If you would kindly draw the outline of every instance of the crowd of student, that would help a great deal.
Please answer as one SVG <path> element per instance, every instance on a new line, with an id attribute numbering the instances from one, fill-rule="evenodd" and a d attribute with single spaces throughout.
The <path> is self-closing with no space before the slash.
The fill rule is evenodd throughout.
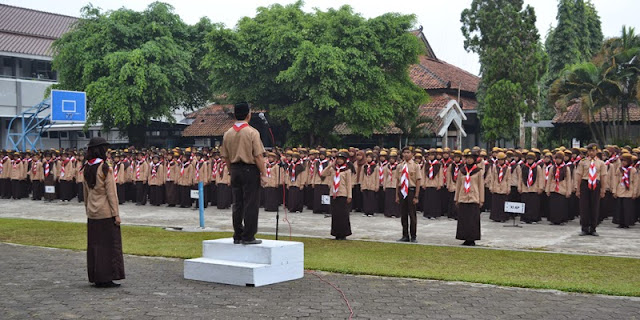
<path id="1" fill-rule="evenodd" d="M 538 223 L 545 217 L 550 224 L 563 224 L 580 216 L 582 235 L 598 235 L 595 228 L 608 217 L 621 228 L 633 226 L 639 217 L 635 209 L 640 195 L 638 148 L 608 146 L 601 150 L 593 143 L 586 148 L 557 148 L 549 151 L 493 148 L 490 152 L 477 148 L 463 150 L 406 148 L 401 150 L 376 148 L 364 150 L 355 149 L 295 148 L 268 150 L 266 154 L 266 176 L 262 180 L 261 204 L 266 211 L 275 211 L 284 203 L 290 212 L 302 212 L 305 207 L 315 213 L 332 214 L 332 235 L 342 240 L 351 234 L 349 213 L 355 211 L 371 217 L 378 213 L 388 217 L 402 217 L 403 236 L 399 241 L 416 241 L 416 211 L 421 212 L 426 220 L 444 216 L 458 220 L 457 238 L 471 246 L 480 238 L 480 211 L 490 211 L 490 219 L 497 222 L 506 222 L 511 216 L 503 211 L 505 201 L 523 202 L 526 210 L 520 220 L 526 223 Z M 212 205 L 220 209 L 230 208 L 232 202 L 230 174 L 227 165 L 216 149 L 207 148 L 141 149 L 132 149 L 110 150 L 106 161 L 112 167 L 120 205 L 128 200 L 144 206 L 148 200 L 151 205 L 187 208 L 199 202 L 192 200 L 190 190 L 197 189 L 200 181 L 204 186 L 204 206 Z M 0 197 L 5 198 L 43 200 L 83 201 L 82 183 L 85 160 L 83 150 L 48 150 L 33 152 L 0 151 Z"/>

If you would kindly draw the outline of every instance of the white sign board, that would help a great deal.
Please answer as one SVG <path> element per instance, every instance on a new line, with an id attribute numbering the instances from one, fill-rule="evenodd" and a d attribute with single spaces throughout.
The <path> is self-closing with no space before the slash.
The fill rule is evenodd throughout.
<path id="1" fill-rule="evenodd" d="M 328 195 L 322 195 L 321 198 L 321 204 L 324 205 L 330 205 L 330 196 Z"/>
<path id="2" fill-rule="evenodd" d="M 190 198 L 193 199 L 199 199 L 199 190 L 190 190 Z"/>
<path id="3" fill-rule="evenodd" d="M 45 193 L 50 194 L 54 194 L 55 192 L 55 186 L 45 186 Z"/>
<path id="4" fill-rule="evenodd" d="M 574 138 L 572 140 L 572 148 L 580 148 L 580 141 Z"/>
<path id="5" fill-rule="evenodd" d="M 525 212 L 525 205 L 524 203 L 516 202 L 512 202 L 506 201 L 504 207 L 504 211 L 508 213 L 524 214 Z"/>

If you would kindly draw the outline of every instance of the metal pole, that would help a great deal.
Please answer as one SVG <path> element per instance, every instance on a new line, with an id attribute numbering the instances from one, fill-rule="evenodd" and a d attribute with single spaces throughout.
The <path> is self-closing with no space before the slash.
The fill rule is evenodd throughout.
<path id="1" fill-rule="evenodd" d="M 200 228 L 204 229 L 205 228 L 204 217 L 204 199 L 203 182 L 199 182 L 198 185 L 198 192 L 199 216 Z"/>

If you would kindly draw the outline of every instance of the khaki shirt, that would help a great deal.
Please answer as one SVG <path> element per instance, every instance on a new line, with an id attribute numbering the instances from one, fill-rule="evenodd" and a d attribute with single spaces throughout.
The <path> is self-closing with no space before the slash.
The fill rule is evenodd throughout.
<path id="1" fill-rule="evenodd" d="M 366 190 L 377 191 L 379 188 L 379 181 L 378 168 L 376 164 L 371 170 L 371 174 L 367 176 L 367 169 L 369 166 L 368 164 L 364 166 L 363 167 L 361 175 L 361 190 Z"/>
<path id="2" fill-rule="evenodd" d="M 542 168 L 538 164 L 533 168 L 535 176 L 535 180 L 531 186 L 527 186 L 527 182 L 526 180 L 528 176 L 526 177 L 523 176 L 523 173 L 525 166 L 524 164 L 518 168 L 515 173 L 517 174 L 519 183 L 518 188 L 519 193 L 541 193 L 544 189 L 544 173 Z"/>
<path id="3" fill-rule="evenodd" d="M 555 179 L 556 170 L 558 170 L 557 166 L 553 166 L 549 173 L 549 177 L 546 183 L 546 193 L 556 193 L 566 196 L 564 197 L 568 197 L 572 194 L 574 184 L 569 166 L 565 166 L 559 170 L 564 170 L 565 176 L 563 180 L 557 183 Z M 559 189 L 556 192 L 556 186 Z"/>
<path id="4" fill-rule="evenodd" d="M 75 177 L 76 172 L 75 171 L 75 160 L 68 160 L 65 165 L 65 161 L 59 160 L 58 163 L 58 168 L 60 168 L 59 173 L 59 180 L 66 181 L 72 181 Z M 64 168 L 64 176 L 62 173 L 62 168 Z"/>
<path id="5" fill-rule="evenodd" d="M 104 219 L 119 216 L 119 211 L 116 184 L 113 175 L 113 171 L 111 167 L 106 177 L 101 166 L 108 165 L 104 163 L 100 163 L 97 171 L 96 184 L 93 189 L 89 189 L 86 182 L 83 182 L 83 188 L 85 203 L 86 214 L 89 219 Z"/>
<path id="6" fill-rule="evenodd" d="M 166 180 L 166 173 L 167 173 L 165 168 L 164 165 L 159 162 L 155 167 L 156 172 L 154 177 L 153 170 L 154 166 L 153 163 L 149 165 L 149 173 L 147 183 L 150 186 L 159 186 L 164 185 L 164 184 Z"/>
<path id="7" fill-rule="evenodd" d="M 404 162 L 400 163 L 396 169 L 397 171 L 397 181 L 396 188 L 399 189 L 401 185 L 402 175 L 405 165 L 408 167 L 409 179 L 409 188 L 415 187 L 420 185 L 422 177 L 420 166 L 411 159 L 408 163 Z"/>
<path id="8" fill-rule="evenodd" d="M 503 177 L 501 181 L 499 181 L 500 168 L 497 164 L 490 167 L 490 170 L 487 176 L 487 179 L 490 180 L 489 188 L 492 193 L 501 194 L 509 194 L 511 190 L 511 169 L 509 165 L 505 165 L 503 172 Z"/>
<path id="9" fill-rule="evenodd" d="M 340 184 L 338 188 L 337 192 L 334 192 L 333 180 L 336 172 L 334 167 L 330 166 L 329 168 L 325 169 L 321 174 L 326 177 L 332 181 L 330 188 L 330 195 L 332 196 L 341 197 L 352 198 L 353 180 L 353 175 L 351 170 L 346 170 L 340 173 Z"/>
<path id="10" fill-rule="evenodd" d="M 435 163 L 433 167 L 433 174 L 431 178 L 429 176 L 429 171 L 431 166 L 429 160 L 426 160 L 424 168 L 424 173 L 423 171 L 424 178 L 422 182 L 422 186 L 426 188 L 437 188 L 442 187 L 444 183 L 443 178 L 443 167 L 440 161 L 435 160 Z"/>
<path id="11" fill-rule="evenodd" d="M 384 166 L 384 170 L 383 187 L 385 190 L 388 189 L 395 189 L 397 184 L 399 168 L 399 164 L 396 164 L 396 166 L 392 171 L 391 168 L 391 164 L 388 164 Z"/>
<path id="12" fill-rule="evenodd" d="M 637 170 L 631 166 L 628 173 L 629 177 L 629 190 L 622 182 L 622 178 L 623 174 L 620 168 L 615 171 L 611 172 L 612 180 L 612 184 L 611 188 L 613 192 L 616 197 L 621 198 L 634 198 L 638 196 L 638 188 L 640 184 L 639 178 L 637 174 Z"/>
<path id="13" fill-rule="evenodd" d="M 456 190 L 454 200 L 457 203 L 484 203 L 485 194 L 483 170 L 479 166 L 476 172 L 471 174 L 470 179 L 470 183 L 469 192 L 467 193 L 464 186 L 466 174 L 465 175 L 466 170 L 464 166 L 462 166 L 459 173 L 456 184 Z"/>
<path id="14" fill-rule="evenodd" d="M 458 174 L 456 179 L 455 181 L 453 180 L 456 170 L 456 165 L 453 161 L 449 166 L 446 177 L 447 179 L 447 188 L 449 192 L 455 192 L 457 187 L 457 179 L 460 179 L 460 170 L 464 165 L 461 161 L 457 166 L 458 170 Z"/>
<path id="15" fill-rule="evenodd" d="M 44 179 L 44 172 L 41 161 L 32 161 L 31 168 L 28 174 L 32 182 L 33 181 L 43 181 Z"/>
<path id="16" fill-rule="evenodd" d="M 574 171 L 576 182 L 577 189 L 579 187 L 580 182 L 581 184 L 581 180 L 589 180 L 589 170 L 591 163 L 591 159 L 587 157 L 587 158 L 581 160 Z M 601 191 L 603 194 L 608 187 L 607 174 L 607 168 L 605 163 L 601 160 L 595 157 L 596 179 L 601 186 Z"/>
<path id="17" fill-rule="evenodd" d="M 246 126 L 246 127 L 236 132 L 233 127 L 225 132 L 221 148 L 221 157 L 229 160 L 229 163 L 236 163 L 255 164 L 255 158 L 265 152 L 265 150 L 261 140 L 259 132 L 251 126 Z"/>

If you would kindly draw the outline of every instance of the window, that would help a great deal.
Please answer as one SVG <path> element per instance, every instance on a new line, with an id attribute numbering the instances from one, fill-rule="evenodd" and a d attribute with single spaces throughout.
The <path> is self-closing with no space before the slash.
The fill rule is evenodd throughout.
<path id="1" fill-rule="evenodd" d="M 15 77 L 15 68 L 14 70 L 15 59 L 11 57 L 0 57 L 0 76 L 5 77 Z"/>
<path id="2" fill-rule="evenodd" d="M 45 132 L 43 132 L 39 135 L 43 138 L 48 138 L 49 136 L 48 132 L 46 130 Z"/>
<path id="3" fill-rule="evenodd" d="M 78 133 L 77 131 L 77 137 L 81 139 L 89 138 L 90 132 L 79 131 Z"/>
<path id="4" fill-rule="evenodd" d="M 59 137 L 59 132 L 57 131 L 50 131 L 49 134 L 49 138 L 54 139 L 60 138 Z"/>
<path id="5" fill-rule="evenodd" d="M 68 132 L 66 131 L 61 131 L 60 133 L 60 137 L 63 138 L 68 138 Z"/>
<path id="6" fill-rule="evenodd" d="M 18 59 L 18 77 L 25 79 L 56 80 L 57 78 L 56 73 L 52 70 L 50 61 L 39 60 L 25 59 Z"/>

